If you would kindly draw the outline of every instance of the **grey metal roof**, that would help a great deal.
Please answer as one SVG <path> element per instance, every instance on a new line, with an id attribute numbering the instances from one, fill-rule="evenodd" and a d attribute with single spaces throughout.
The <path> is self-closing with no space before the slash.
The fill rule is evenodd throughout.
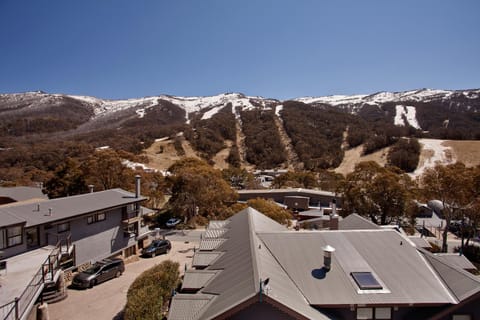
<path id="1" fill-rule="evenodd" d="M 220 271 L 216 270 L 189 270 L 185 273 L 182 285 L 182 289 L 201 289 Z"/>
<path id="2" fill-rule="evenodd" d="M 267 233 L 258 235 L 302 292 L 310 304 L 317 305 L 381 304 L 456 303 L 455 298 L 450 295 L 446 287 L 438 280 L 436 275 L 417 251 L 415 247 L 411 246 L 399 233 L 389 230 L 371 230 L 367 231 L 338 231 Z M 387 290 L 382 293 L 359 293 L 359 289 L 350 275 L 354 271 L 371 271 Z M 323 254 L 322 247 L 328 244 L 337 249 L 333 254 L 331 270 L 327 273 L 323 272 Z"/>
<path id="3" fill-rule="evenodd" d="M 363 230 L 380 229 L 380 227 L 371 221 L 359 215 L 354 213 L 349 215 L 343 219 L 339 221 L 339 229 L 342 230 Z"/>
<path id="4" fill-rule="evenodd" d="M 6 216 L 9 215 L 26 222 L 26 227 L 44 224 L 62 220 L 98 211 L 125 205 L 147 199 L 144 197 L 135 198 L 134 194 L 118 188 L 109 190 L 55 199 L 44 201 L 37 204 L 30 203 L 28 204 L 4 207 L 0 207 L 0 226 L 8 225 L 11 219 Z M 52 214 L 49 216 L 49 209 L 51 209 Z M 40 211 L 37 210 L 39 205 Z"/>
<path id="5" fill-rule="evenodd" d="M 271 278 L 269 289 L 264 292 L 265 298 L 273 299 L 309 319 L 330 319 L 310 306 L 305 298 L 258 237 L 257 232 L 264 231 L 272 231 L 282 232 L 288 230 L 284 227 L 252 208 L 247 208 L 231 218 L 228 226 L 229 230 L 224 234 L 226 241 L 216 249 L 223 252 L 219 257 L 218 253 L 212 252 L 211 257 L 215 256 L 215 260 L 206 270 L 222 270 L 219 274 L 215 275 L 201 291 L 201 295 L 206 293 L 218 295 L 218 297 L 211 301 L 206 306 L 202 306 L 202 312 L 197 314 L 197 319 L 211 319 L 216 317 L 245 301 L 258 296 L 260 287 L 259 283 L 260 279 Z M 191 314 L 190 310 L 181 310 L 171 309 L 168 319 L 179 319 L 177 312 Z M 200 251 L 195 254 L 194 261 L 200 257 L 206 253 Z M 195 308 L 184 303 L 181 308 Z"/>
<path id="6" fill-rule="evenodd" d="M 442 261 L 443 261 L 448 264 L 459 268 L 465 270 L 475 270 L 477 269 L 475 265 L 471 262 L 468 259 L 465 255 L 460 255 L 457 253 L 439 253 L 435 254 L 435 256 Z"/>
<path id="7" fill-rule="evenodd" d="M 442 280 L 459 301 L 466 299 L 480 291 L 480 278 L 471 274 L 455 265 L 453 265 L 448 261 L 425 250 L 421 250 L 425 257 L 438 274 Z"/>
<path id="8" fill-rule="evenodd" d="M 408 239 L 414 243 L 416 247 L 421 248 L 430 248 L 432 247 L 430 243 L 426 240 L 426 238 L 418 236 L 409 236 Z"/>
<path id="9" fill-rule="evenodd" d="M 324 312 L 312 306 L 323 307 L 358 305 L 382 305 L 415 304 L 447 305 L 454 304 L 480 291 L 479 279 L 445 262 L 422 249 L 417 249 L 405 236 L 394 230 L 348 230 L 313 232 L 290 231 L 252 208 L 247 208 L 229 219 L 228 229 L 223 236 L 225 241 L 213 252 L 196 252 L 194 261 L 204 255 L 212 261 L 203 272 L 218 271 L 197 294 L 182 294 L 173 299 L 169 319 L 213 319 L 238 306 L 259 296 L 260 282 L 268 278 L 270 283 L 263 290 L 264 302 L 273 301 L 308 319 L 331 319 Z M 356 271 L 371 272 L 383 288 L 375 291 L 360 290 L 350 274 Z M 323 270 L 323 248 L 327 244 L 337 248 L 333 255 L 331 269 L 327 274 Z M 203 275 L 192 280 L 199 287 L 205 280 Z"/>
<path id="10" fill-rule="evenodd" d="M 24 224 L 25 222 L 25 220 L 15 216 L 15 215 L 10 214 L 10 213 L 3 210 L 0 210 L 0 227 L 4 227 L 14 225 L 20 224 Z"/>
<path id="11" fill-rule="evenodd" d="M 24 187 L 0 187 L 0 197 L 4 196 L 12 199 L 18 202 L 33 199 L 48 199 L 48 197 L 44 194 L 40 188 L 36 187 Z"/>
<path id="12" fill-rule="evenodd" d="M 210 304 L 208 308 L 202 316 L 205 319 L 210 319 L 228 310 L 234 306 L 247 300 L 257 294 L 259 289 L 258 276 L 255 257 L 252 251 L 252 230 L 250 226 L 250 220 L 248 212 L 254 209 L 248 208 L 230 218 L 229 231 L 225 234 L 225 238 L 230 239 L 221 244 L 216 250 L 223 252 L 223 255 L 207 268 L 210 270 L 222 270 L 202 291 L 203 293 L 220 295 L 222 299 L 217 299 Z"/>
<path id="13" fill-rule="evenodd" d="M 197 251 L 193 257 L 192 264 L 193 267 L 205 267 L 209 265 L 223 253 L 219 252 Z"/>
<path id="14" fill-rule="evenodd" d="M 214 238 L 221 238 L 225 233 L 228 229 L 207 229 L 203 235 L 204 240 L 205 239 Z"/>
<path id="15" fill-rule="evenodd" d="M 216 238 L 204 238 L 200 241 L 199 250 L 202 251 L 212 251 L 217 249 L 225 240 L 226 239 Z"/>
<path id="16" fill-rule="evenodd" d="M 215 299 L 215 295 L 199 294 L 178 294 L 173 297 L 170 306 L 168 320 L 193 320 L 198 319 L 205 310 L 206 306 L 213 300 Z"/>
<path id="17" fill-rule="evenodd" d="M 240 194 L 252 194 L 261 193 L 265 194 L 272 193 L 291 193 L 293 192 L 301 194 L 304 193 L 314 195 L 326 196 L 333 197 L 338 196 L 338 194 L 332 192 L 319 190 L 310 189 L 298 188 L 293 188 L 289 189 L 258 189 L 240 190 L 236 191 Z"/>

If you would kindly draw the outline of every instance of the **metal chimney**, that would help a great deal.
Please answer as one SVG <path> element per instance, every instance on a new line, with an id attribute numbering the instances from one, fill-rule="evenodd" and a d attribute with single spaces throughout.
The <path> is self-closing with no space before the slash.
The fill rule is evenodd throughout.
<path id="1" fill-rule="evenodd" d="M 339 228 L 339 217 L 337 213 L 336 212 L 336 200 L 335 197 L 332 201 L 332 213 L 330 216 L 330 230 L 338 230 Z"/>
<path id="2" fill-rule="evenodd" d="M 323 249 L 324 258 L 324 262 L 323 269 L 326 269 L 324 270 L 329 271 L 331 268 L 331 261 L 333 253 L 335 250 L 336 249 L 329 245 L 327 245 L 321 249 Z"/>
<path id="3" fill-rule="evenodd" d="M 49 216 L 53 215 L 52 214 L 52 208 L 48 208 L 48 212 L 49 210 L 48 215 Z"/>
<path id="4" fill-rule="evenodd" d="M 136 175 L 135 178 L 135 197 L 138 198 L 139 198 L 141 194 L 140 189 L 141 191 L 141 177 L 140 175 Z"/>
<path id="5" fill-rule="evenodd" d="M 94 191 L 94 185 L 90 184 L 91 185 L 88 185 L 90 193 L 93 193 Z"/>

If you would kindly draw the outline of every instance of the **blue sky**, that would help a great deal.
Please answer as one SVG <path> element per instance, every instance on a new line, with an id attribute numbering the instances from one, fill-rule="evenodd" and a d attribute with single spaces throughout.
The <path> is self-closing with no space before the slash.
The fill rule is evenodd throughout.
<path id="1" fill-rule="evenodd" d="M 0 93 L 42 90 L 47 92 L 89 95 L 105 98 L 129 98 L 162 94 L 190 96 L 206 96 L 230 91 L 282 99 L 310 96 L 398 91 L 420 88 L 453 89 L 480 88 L 480 1 L 404 0 L 400 1 L 242 0 L 194 0 L 190 1 L 144 0 L 47 0 L 0 0 Z"/>

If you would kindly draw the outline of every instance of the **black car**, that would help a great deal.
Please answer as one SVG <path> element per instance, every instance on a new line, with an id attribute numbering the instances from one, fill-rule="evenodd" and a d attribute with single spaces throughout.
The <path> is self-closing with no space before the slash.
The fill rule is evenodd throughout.
<path id="1" fill-rule="evenodd" d="M 100 283 L 119 276 L 123 273 L 125 269 L 123 260 L 119 259 L 104 259 L 96 263 L 86 270 L 77 274 L 74 278 L 72 282 L 72 286 L 82 288 L 90 288 Z"/>
<path id="2" fill-rule="evenodd" d="M 154 257 L 158 254 L 168 253 L 171 249 L 171 244 L 169 240 L 154 240 L 150 245 L 143 249 L 142 254 L 145 256 L 149 256 Z"/>

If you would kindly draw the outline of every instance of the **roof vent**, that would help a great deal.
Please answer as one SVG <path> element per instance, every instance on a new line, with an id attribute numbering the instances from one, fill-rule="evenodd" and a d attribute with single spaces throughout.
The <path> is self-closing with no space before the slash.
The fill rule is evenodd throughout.
<path id="1" fill-rule="evenodd" d="M 90 193 L 93 193 L 94 191 L 94 185 L 90 184 L 91 185 L 88 185 Z"/>
<path id="2" fill-rule="evenodd" d="M 324 257 L 324 262 L 323 269 L 326 269 L 324 270 L 329 271 L 331 268 L 331 263 L 332 255 L 335 250 L 336 249 L 329 245 L 326 245 L 326 246 L 321 249 L 323 249 Z"/>

